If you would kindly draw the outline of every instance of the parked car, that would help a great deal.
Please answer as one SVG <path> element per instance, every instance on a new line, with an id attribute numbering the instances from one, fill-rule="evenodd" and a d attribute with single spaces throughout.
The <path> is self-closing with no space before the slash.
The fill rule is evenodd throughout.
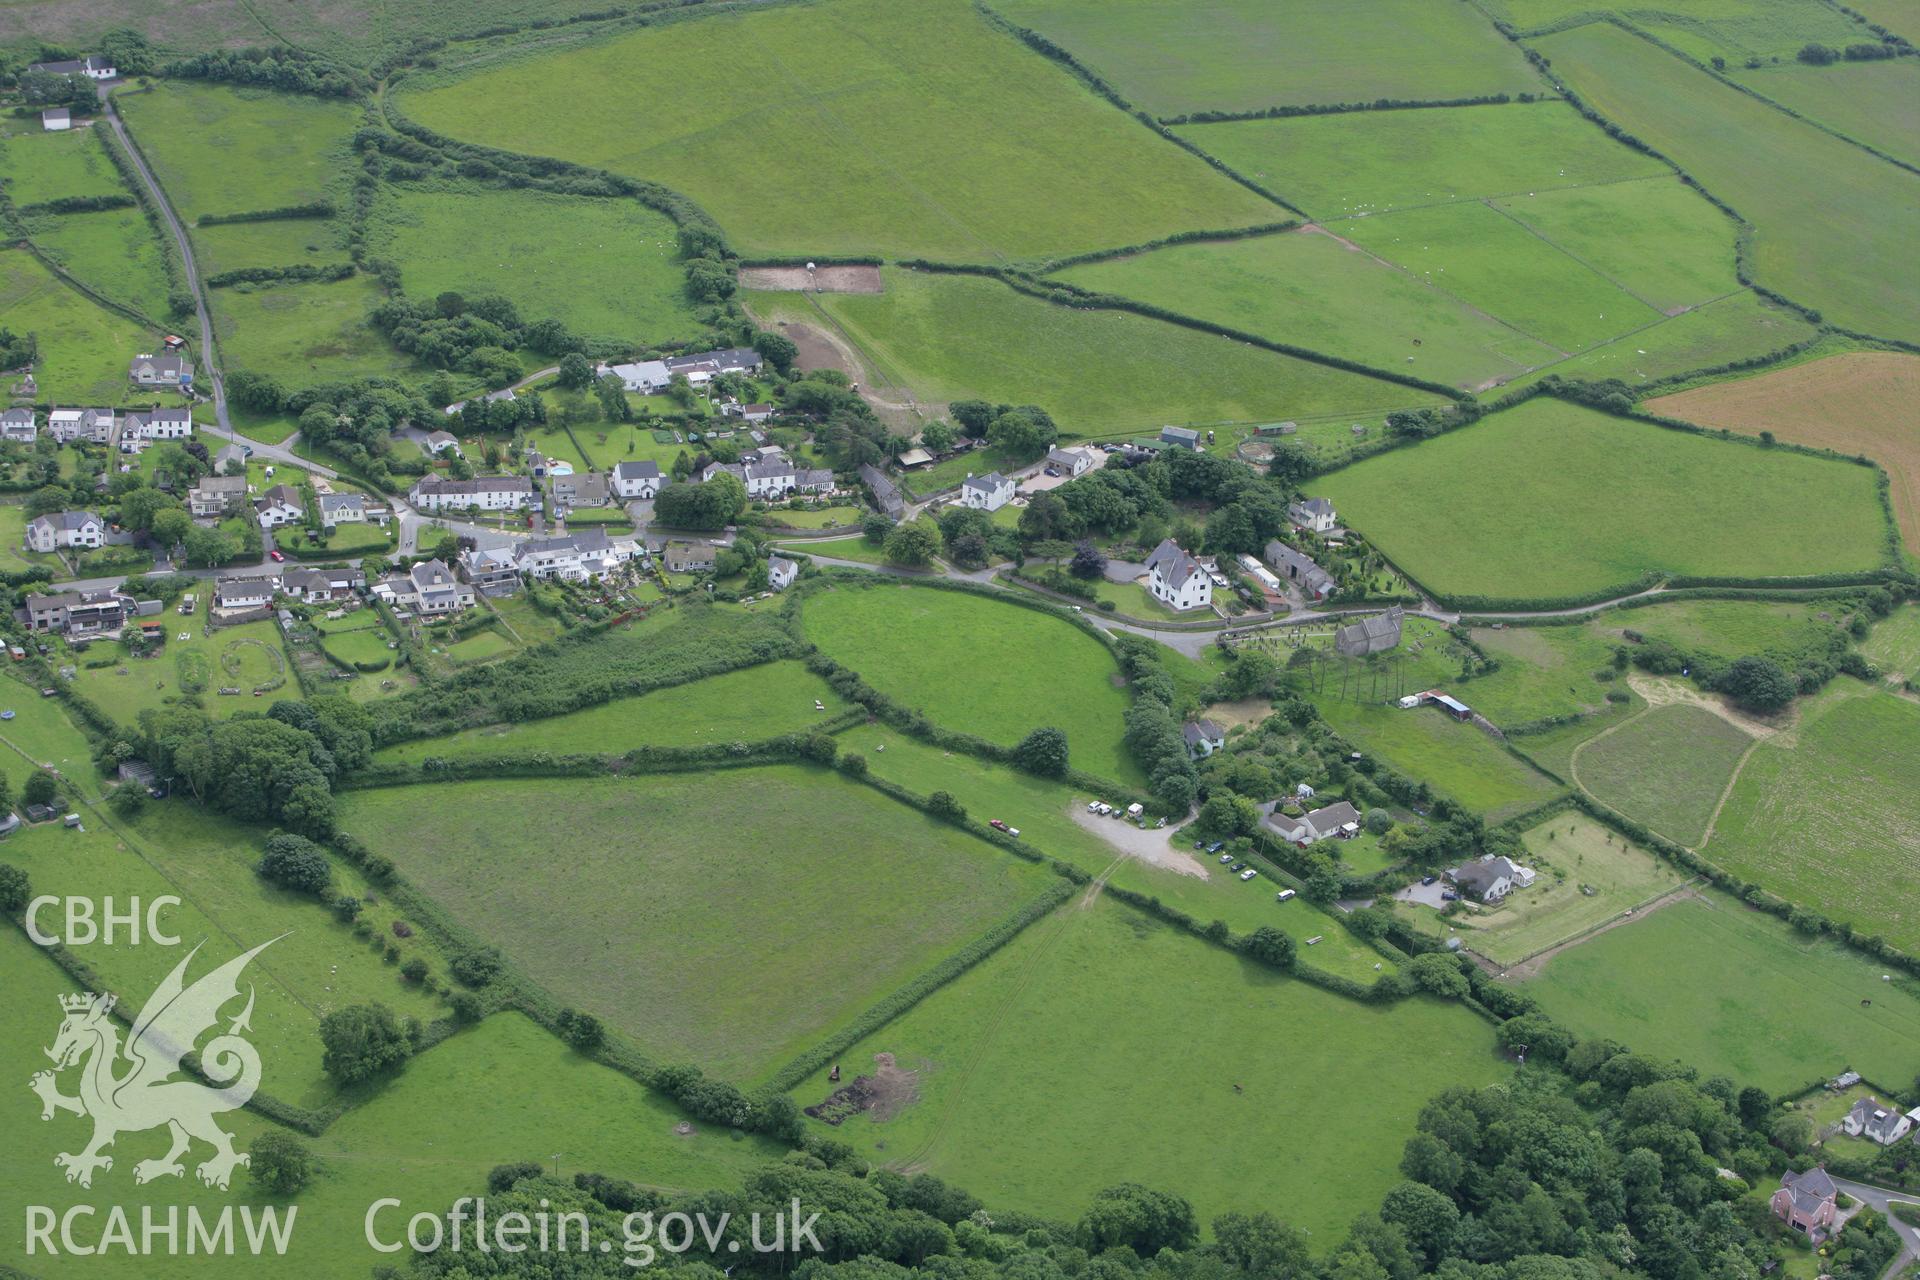
<path id="1" fill-rule="evenodd" d="M 284 562 L 286 556 L 278 549 L 276 548 L 269 551 L 269 555 L 272 560 L 277 563 Z"/>
<path id="2" fill-rule="evenodd" d="M 1223 841 L 1215 841 L 1207 846 L 1207 852 L 1212 853 L 1217 853 L 1226 847 Z"/>
<path id="3" fill-rule="evenodd" d="M 1435 883 L 1438 878 L 1434 875 L 1430 875 L 1423 876 L 1420 882 L 1423 886 L 1429 886 Z"/>
<path id="4" fill-rule="evenodd" d="M 1193 848 L 1196 852 L 1205 849 L 1205 842 L 1200 840 L 1193 841 Z"/>
<path id="5" fill-rule="evenodd" d="M 1279 891 L 1276 895 L 1276 902 L 1285 902 L 1296 896 L 1296 891 L 1292 889 L 1286 889 Z"/>
<path id="6" fill-rule="evenodd" d="M 1446 901 L 1458 901 L 1460 896 L 1457 892 L 1451 890 L 1442 891 L 1441 898 Z"/>
<path id="7" fill-rule="evenodd" d="M 1221 865 L 1225 865 L 1233 861 L 1233 855 L 1230 853 L 1220 855 L 1219 861 Z"/>
<path id="8" fill-rule="evenodd" d="M 1247 864 L 1243 862 L 1233 864 L 1232 869 L 1234 873 L 1239 873 L 1247 869 Z"/>
<path id="9" fill-rule="evenodd" d="M 1008 831 L 1009 829 L 1006 823 L 996 818 L 989 821 L 989 825 L 995 829 L 1004 832 Z"/>

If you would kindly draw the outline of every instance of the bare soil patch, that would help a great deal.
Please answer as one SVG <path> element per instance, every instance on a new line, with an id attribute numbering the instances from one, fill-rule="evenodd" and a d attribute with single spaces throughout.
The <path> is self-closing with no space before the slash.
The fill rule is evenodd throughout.
<path id="1" fill-rule="evenodd" d="M 806 1115 L 835 1126 L 857 1115 L 866 1115 L 876 1122 L 888 1121 L 919 1099 L 918 1081 L 920 1072 L 900 1069 L 892 1053 L 882 1052 L 874 1054 L 875 1069 L 871 1074 L 859 1075 L 832 1093 L 820 1103 L 804 1108 Z"/>
<path id="2" fill-rule="evenodd" d="M 1271 700 L 1262 697 L 1244 700 L 1211 704 L 1204 713 L 1205 718 L 1212 720 L 1228 731 L 1239 725 L 1252 725 L 1261 722 L 1271 714 L 1273 709 Z"/>
<path id="3" fill-rule="evenodd" d="M 1646 407 L 1654 413 L 1754 436 L 1769 430 L 1780 440 L 1870 457 L 1888 471 L 1896 521 L 1910 550 L 1920 550 L 1920 423 L 1912 409 L 1920 399 L 1920 356 L 1885 352 L 1857 352 L 1837 355 L 1735 381 L 1714 384 L 1647 401 Z"/>
<path id="4" fill-rule="evenodd" d="M 1705 693 L 1677 681 L 1633 673 L 1628 676 L 1629 685 L 1648 702 L 1650 708 L 1685 703 L 1705 709 L 1755 738 L 1772 737 L 1790 727 L 1794 718 L 1791 708 L 1780 716 L 1768 719 L 1755 716 L 1741 710 L 1722 697 Z"/>
<path id="5" fill-rule="evenodd" d="M 795 367 L 803 372 L 819 369 L 831 369 L 844 373 L 855 384 L 859 393 L 891 431 L 910 437 L 920 429 L 921 418 L 913 402 L 890 399 L 874 390 L 874 377 L 851 343 L 829 329 L 797 321 L 779 321 L 776 328 L 797 347 Z"/>
<path id="6" fill-rule="evenodd" d="M 1175 827 L 1141 829 L 1128 820 L 1100 816 L 1087 811 L 1083 802 L 1073 802 L 1068 807 L 1070 816 L 1077 825 L 1102 838 L 1124 856 L 1179 873 L 1205 879 L 1209 877 L 1209 870 L 1188 852 L 1174 847 Z"/>
<path id="7" fill-rule="evenodd" d="M 810 271 L 803 267 L 742 267 L 739 272 L 739 284 L 742 289 L 769 291 L 795 291 L 878 294 L 885 291 L 880 267 L 856 265 L 827 265 Z"/>

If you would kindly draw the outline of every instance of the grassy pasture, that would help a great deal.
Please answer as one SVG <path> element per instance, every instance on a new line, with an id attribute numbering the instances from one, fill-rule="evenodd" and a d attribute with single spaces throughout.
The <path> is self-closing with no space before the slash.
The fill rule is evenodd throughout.
<path id="1" fill-rule="evenodd" d="M 360 121 L 360 108 L 340 100 L 191 81 L 159 81 L 150 91 L 117 93 L 117 107 L 176 211 L 189 222 L 205 214 L 229 214 L 304 204 L 330 197 L 347 159 L 346 144 Z"/>
<path id="2" fill-rule="evenodd" d="M 1481 203 L 1455 203 L 1342 222 L 1335 228 L 1364 248 L 1406 269 L 1415 277 L 1501 319 L 1529 337 L 1569 354 L 1656 322 L 1662 313 L 1617 283 L 1518 222 Z"/>
<path id="3" fill-rule="evenodd" d="M 1909 981 L 1881 982 L 1883 967 L 1831 941 L 1811 941 L 1787 925 L 1716 891 L 1679 901 L 1560 953 L 1523 987 L 1552 1018 L 1583 1036 L 1612 1036 L 1642 1053 L 1682 1059 L 1706 1076 L 1722 1074 L 1772 1090 L 1789 1090 L 1850 1067 L 1874 1078 L 1904 1079 L 1920 1032 L 1920 998 Z"/>
<path id="4" fill-rule="evenodd" d="M 0 325 L 38 336 L 39 360 L 34 370 L 42 401 L 119 404 L 128 396 L 127 365 L 133 355 L 153 347 L 154 337 L 119 314 L 107 310 L 66 285 L 24 249 L 0 250 Z"/>
<path id="5" fill-rule="evenodd" d="M 1737 360 L 1765 356 L 1816 335 L 1816 329 L 1801 316 L 1766 301 L 1751 290 L 1742 291 L 1699 306 L 1542 368 L 1517 380 L 1514 386 L 1524 386 L 1548 374 L 1591 380 L 1615 378 L 1634 386 Z"/>
<path id="6" fill-rule="evenodd" d="M 401 109 L 436 130 L 517 152 L 550 155 L 658 181 L 688 194 L 715 215 L 745 253 L 872 253 L 960 260 L 1028 257 L 1140 242 L 1192 227 L 1229 227 L 1277 220 L 1282 212 L 1120 114 L 957 0 L 898 5 L 880 0 L 833 1 L 673 24 L 559 52 L 503 60 L 432 88 L 401 93 Z M 770 197 L 780 175 L 800 153 L 808 156 L 809 179 Z M 603 86 L 595 112 L 574 111 L 573 90 L 583 82 Z"/>
<path id="7" fill-rule="evenodd" d="M 1740 83 L 1822 124 L 1914 165 L 1920 158 L 1920 69 L 1904 58 L 1877 62 L 1843 63 L 1824 68 L 1793 64 L 1736 73 Z"/>
<path id="8" fill-rule="evenodd" d="M 1684 599 L 1602 613 L 1590 625 L 1599 629 L 1610 643 L 1619 643 L 1628 629 L 1651 639 L 1664 640 L 1689 651 L 1705 651 L 1729 660 L 1748 654 L 1769 654 L 1781 658 L 1786 665 L 1795 665 L 1801 655 L 1825 653 L 1837 618 L 1846 612 L 1833 602 L 1800 603 L 1744 600 Z"/>
<path id="9" fill-rule="evenodd" d="M 1909 891 L 1920 871 L 1920 829 L 1909 801 L 1920 781 L 1920 705 L 1889 694 L 1861 694 L 1858 685 L 1842 684 L 1801 705 L 1801 719 L 1793 733 L 1760 744 L 1740 774 L 1705 851 L 1714 862 L 1782 896 L 1910 950 L 1920 943 L 1920 914 Z"/>
<path id="10" fill-rule="evenodd" d="M 198 263 L 207 274 L 249 268 L 303 265 L 327 266 L 347 260 L 336 222 L 330 219 L 277 219 L 265 221 L 221 224 L 194 229 L 193 236 Z"/>
<path id="11" fill-rule="evenodd" d="M 744 1079 L 762 1076 L 1040 894 L 1049 874 L 829 771 L 786 766 L 632 778 L 492 781 L 352 792 L 343 797 L 341 825 L 395 859 L 404 874 L 568 1003 L 595 1013 L 654 1053 Z"/>
<path id="12" fill-rule="evenodd" d="M 1563 788 L 1504 749 L 1473 724 L 1457 721 L 1430 707 L 1405 710 L 1388 703 L 1362 703 L 1327 694 L 1314 698 L 1325 720 L 1360 749 L 1377 755 L 1400 772 L 1427 784 L 1494 823 L 1553 798 Z"/>
<path id="13" fill-rule="evenodd" d="M 1848 352 L 1734 381 L 1715 383 L 1646 402 L 1650 412 L 1751 435 L 1770 430 L 1778 439 L 1871 457 L 1888 471 L 1895 515 L 1910 550 L 1920 551 L 1920 438 L 1912 429 L 1909 407 L 1920 397 L 1920 357 L 1894 352 Z"/>
<path id="14" fill-rule="evenodd" d="M 1866 32 L 1824 5 L 1806 5 L 1793 0 L 1689 0 L 1682 10 L 1648 4 L 1607 6 L 1705 61 L 1717 53 L 1736 63 L 1748 55 L 1791 57 L 1805 42 L 1818 41 L 1839 45 L 1866 38 Z M 1487 9 L 1494 16 L 1508 21 L 1525 32 L 1597 10 L 1591 0 L 1488 0 Z M 1854 6 L 1868 12 L 1873 4 Z"/>
<path id="15" fill-rule="evenodd" d="M 992 279 L 889 270 L 885 294 L 821 296 L 820 302 L 869 354 L 928 405 L 974 396 L 1001 402 L 1043 404 L 1066 431 L 1107 436 L 1154 432 L 1167 423 L 1265 422 L 1335 413 L 1365 416 L 1436 399 L 1427 393 L 1299 360 L 1126 312 L 1074 310 L 1020 294 Z M 779 303 L 783 295 L 757 295 Z"/>
<path id="16" fill-rule="evenodd" d="M 1181 126 L 1175 131 L 1245 176 L 1261 183 L 1319 219 L 1345 218 L 1425 205 L 1615 182 L 1669 172 L 1657 161 L 1614 143 L 1562 102 L 1553 101 L 1450 109 L 1382 111 Z"/>
<path id="17" fill-rule="evenodd" d="M 1060 278 L 1081 287 L 1119 294 L 1264 337 L 1467 388 L 1503 380 L 1557 359 L 1559 353 L 1420 279 L 1317 230 L 1307 230 L 1233 241 L 1191 243 L 1068 269 Z"/>
<path id="18" fill-rule="evenodd" d="M 14 122 L 14 128 L 34 130 L 0 134 L 0 177 L 15 208 L 64 198 L 129 194 L 117 171 L 91 127 L 56 133 L 40 132 L 36 114 L 30 127 L 23 121 Z"/>
<path id="19" fill-rule="evenodd" d="M 98 292 L 158 321 L 168 318 L 168 282 L 164 247 L 140 208 L 120 209 L 33 218 L 28 232 L 36 245 L 70 274 Z"/>
<path id="20" fill-rule="evenodd" d="M 1908 605 L 1900 608 L 1888 618 L 1875 624 L 1869 638 L 1859 646 L 1864 654 L 1891 677 L 1920 680 L 1920 605 Z"/>
<path id="21" fill-rule="evenodd" d="M 701 330 L 684 295 L 675 226 L 667 217 L 635 201 L 562 196 L 530 191 L 425 191 L 406 189 L 384 193 L 369 227 L 369 248 L 400 266 L 407 293 L 430 298 L 444 291 L 504 293 L 528 319 L 557 318 L 580 334 L 651 344 L 691 336 Z"/>
<path id="22" fill-rule="evenodd" d="M 1161 116 L 1199 110 L 1256 110 L 1270 106 L 1366 101 L 1384 98 L 1430 100 L 1542 91 L 1540 79 L 1470 6 L 1391 0 L 1370 7 L 1363 22 L 1340 0 L 1309 0 L 1280 8 L 1257 0 L 1215 0 L 1201 8 L 1175 0 L 1011 0 L 1000 12 L 1072 51 L 1137 106 Z"/>
<path id="23" fill-rule="evenodd" d="M 1768 577 L 1872 569 L 1883 556 L 1883 520 L 1872 471 L 1851 464 L 1763 450 L 1615 418 L 1564 401 L 1536 399 L 1463 429 L 1364 461 L 1315 481 L 1317 489 L 1404 571 L 1434 590 L 1501 597 L 1564 597 L 1626 584 L 1646 573 Z M 1794 511 L 1808 501 L 1830 515 L 1821 539 L 1806 538 Z"/>
<path id="24" fill-rule="evenodd" d="M 1033 609 L 950 591 L 917 589 L 888 583 L 865 588 L 842 586 L 810 597 L 803 608 L 802 625 L 808 639 L 880 690 L 923 712 L 938 725 L 1012 745 L 1034 728 L 1049 724 L 1065 730 L 1073 766 L 1120 781 L 1137 781 L 1137 769 L 1122 747 L 1122 718 L 1129 704 L 1113 659 L 1102 644 L 1065 622 Z"/>
<path id="25" fill-rule="evenodd" d="M 240 367 L 278 377 L 291 386 L 411 370 L 414 364 L 368 325 L 367 316 L 382 299 L 382 289 L 372 277 L 358 275 L 338 282 L 231 287 L 210 291 L 220 348 L 227 360 Z"/>
<path id="26" fill-rule="evenodd" d="M 825 681 L 811 673 L 799 661 L 779 661 L 760 665 L 546 719 L 524 720 L 383 748 L 377 760 L 415 762 L 429 758 L 456 759 L 506 754 L 555 753 L 616 753 L 639 746 L 688 746 L 716 742 L 755 741 L 804 729 L 845 708 Z M 825 701 L 828 711 L 816 711 L 814 700 Z"/>
<path id="27" fill-rule="evenodd" d="M 1705 708 L 1687 703 L 1658 706 L 1585 745 L 1573 758 L 1575 779 L 1602 801 L 1671 840 L 1696 847 L 1706 835 L 1709 822 L 1743 755 L 1754 745 L 1752 736 Z"/>
<path id="28" fill-rule="evenodd" d="M 1728 87 L 1647 42 L 1608 24 L 1594 24 L 1540 39 L 1535 45 L 1595 110 L 1662 151 L 1755 225 L 1754 263 L 1757 279 L 1848 328 L 1908 340 L 1920 339 L 1920 281 L 1911 267 L 1911 246 L 1920 236 L 1920 179 Z"/>
<path id="29" fill-rule="evenodd" d="M 1397 1181 L 1401 1145 L 1425 1099 L 1449 1085 L 1480 1085 L 1502 1077 L 1489 1030 L 1459 1009 L 1423 998 L 1384 1006 L 1348 1001 L 1231 956 L 1114 902 L 1070 905 L 843 1056 L 844 1074 L 871 1070 L 873 1054 L 892 1053 L 902 1069 L 918 1071 L 918 1100 L 884 1123 L 862 1114 L 820 1134 L 851 1142 L 873 1161 L 928 1169 L 996 1203 L 1027 1205 L 1048 1216 L 1072 1217 L 1099 1187 L 1130 1179 L 1180 1187 L 1204 1221 L 1228 1210 L 1275 1209 L 1329 1248 L 1347 1223 Z M 1324 1082 L 1362 1076 L 1396 1082 L 1362 1107 L 1328 1108 Z M 793 1091 L 803 1106 L 820 1101 L 833 1089 L 824 1071 Z"/>

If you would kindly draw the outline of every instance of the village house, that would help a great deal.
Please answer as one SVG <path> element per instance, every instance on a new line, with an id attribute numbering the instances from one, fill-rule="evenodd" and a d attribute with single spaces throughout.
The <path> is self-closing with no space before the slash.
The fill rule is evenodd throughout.
<path id="1" fill-rule="evenodd" d="M 728 348 L 669 358 L 664 362 L 669 375 L 682 374 L 696 387 L 703 386 L 716 376 L 724 374 L 756 374 L 762 368 L 763 358 L 753 348 Z"/>
<path id="2" fill-rule="evenodd" d="M 606 476 L 594 471 L 576 473 L 550 474 L 546 481 L 546 490 L 553 503 L 560 508 L 597 507 L 606 506 L 609 496 L 609 488 Z"/>
<path id="3" fill-rule="evenodd" d="M 867 487 L 877 510 L 888 518 L 897 521 L 905 514 L 905 504 L 898 489 L 879 468 L 871 464 L 861 464 L 858 469 L 859 478 Z"/>
<path id="4" fill-rule="evenodd" d="M 519 510 L 531 505 L 533 490 L 532 481 L 525 477 L 501 475 L 459 480 L 430 476 L 418 480 L 408 493 L 409 501 L 418 509 L 433 512 L 473 509 L 484 510 Z"/>
<path id="5" fill-rule="evenodd" d="M 1212 584 L 1207 572 L 1197 561 L 1170 539 L 1166 539 L 1151 553 L 1146 562 L 1150 595 L 1174 609 L 1183 611 L 1207 606 L 1211 602 Z"/>
<path id="6" fill-rule="evenodd" d="M 85 549 L 99 548 L 105 544 L 106 527 L 99 516 L 84 511 L 65 511 L 37 517 L 27 523 L 24 542 L 29 550 L 40 553 L 50 553 L 60 549 L 80 548 Z"/>
<path id="7" fill-rule="evenodd" d="M 305 518 L 304 500 L 298 490 L 284 484 L 272 486 L 254 505 L 257 519 L 261 529 L 270 529 L 300 522 Z"/>
<path id="8" fill-rule="evenodd" d="M 1841 1130 L 1849 1136 L 1864 1138 L 1883 1146 L 1890 1146 L 1897 1142 L 1913 1128 L 1915 1121 L 1911 1114 L 1902 1114 L 1894 1104 L 1884 1104 L 1876 1097 L 1870 1095 L 1856 1101 L 1840 1123 Z"/>
<path id="9" fill-rule="evenodd" d="M 359 579 L 355 571 L 349 569 L 298 568 L 286 570 L 281 576 L 280 589 L 282 594 L 309 603 L 329 603 L 350 598 Z"/>
<path id="10" fill-rule="evenodd" d="M 123 453 L 140 453 L 150 442 L 161 440 L 178 440 L 191 438 L 194 428 L 190 411 L 183 408 L 156 408 L 146 412 L 131 411 L 124 415 L 119 432 L 119 447 Z"/>
<path id="11" fill-rule="evenodd" d="M 38 631 L 71 634 L 86 634 L 113 630 L 121 627 L 134 608 L 134 602 L 128 597 L 112 590 L 78 590 L 49 594 L 32 594 L 27 597 L 26 608 L 31 629 Z"/>
<path id="12" fill-rule="evenodd" d="M 737 402 L 728 402 L 722 406 L 723 416 L 739 419 L 749 424 L 755 424 L 766 421 L 773 416 L 774 408 L 771 404 L 760 403 L 748 404 L 741 404 Z"/>
<path id="13" fill-rule="evenodd" d="M 508 595 L 517 590 L 520 584 L 519 572 L 516 566 L 515 548 L 508 546 L 486 548 L 466 548 L 459 555 L 459 566 L 462 576 L 478 591 L 490 596 Z"/>
<path id="14" fill-rule="evenodd" d="M 161 388 L 180 389 L 190 387 L 195 372 L 190 360 L 179 354 L 154 355 L 150 353 L 142 353 L 133 358 L 129 366 L 129 377 L 138 386 L 145 388 Z"/>
<path id="15" fill-rule="evenodd" d="M 106 444 L 110 442 L 115 428 L 115 414 L 111 408 L 56 408 L 49 411 L 47 427 L 49 432 L 58 443 L 81 441 L 89 443 Z"/>
<path id="16" fill-rule="evenodd" d="M 111 62 L 97 55 L 89 55 L 82 59 L 44 62 L 29 65 L 28 71 L 56 75 L 82 75 L 97 82 L 113 79 L 118 75 L 117 70 Z"/>
<path id="17" fill-rule="evenodd" d="M 961 503 L 967 507 L 991 512 L 996 511 L 1007 504 L 1014 497 L 1015 485 L 1011 479 L 996 471 L 982 476 L 967 476 L 960 489 Z"/>
<path id="18" fill-rule="evenodd" d="M 1337 587 L 1335 579 L 1310 558 L 1296 549 L 1277 540 L 1267 542 L 1262 556 L 1283 579 L 1295 583 L 1309 602 L 1324 601 Z"/>
<path id="19" fill-rule="evenodd" d="M 1504 856 L 1487 855 L 1447 871 L 1447 877 L 1465 894 L 1483 903 L 1490 904 L 1499 902 L 1514 889 L 1529 887 L 1537 876 L 1532 869 L 1513 862 Z"/>
<path id="20" fill-rule="evenodd" d="M 14 408 L 0 412 L 0 440 L 22 443 L 33 443 L 38 431 L 36 417 L 31 408 Z"/>
<path id="21" fill-rule="evenodd" d="M 1093 451 L 1083 447 L 1062 447 L 1050 450 L 1046 460 L 1047 467 L 1057 471 L 1066 478 L 1077 478 L 1095 466 L 1095 455 Z"/>
<path id="22" fill-rule="evenodd" d="M 1209 719 L 1199 719 L 1185 723 L 1182 731 L 1188 754 L 1193 759 L 1201 759 L 1224 747 L 1226 738 L 1226 730 L 1216 722 Z"/>
<path id="23" fill-rule="evenodd" d="M 1782 1175 L 1780 1188 L 1773 1193 L 1770 1203 L 1773 1214 L 1791 1228 L 1806 1235 L 1817 1245 L 1831 1230 L 1837 1216 L 1837 1186 L 1823 1168 L 1816 1167 L 1800 1173 L 1789 1171 Z"/>
<path id="24" fill-rule="evenodd" d="M 791 493 L 799 487 L 800 471 L 789 461 L 782 458 L 773 458 L 745 465 L 743 478 L 750 498 L 764 500 L 779 498 Z"/>
<path id="25" fill-rule="evenodd" d="M 223 578 L 218 581 L 215 588 L 213 603 L 215 609 L 224 612 L 242 612 L 267 608 L 279 585 L 278 578 L 269 576 Z"/>
<path id="26" fill-rule="evenodd" d="M 629 535 L 611 535 L 603 527 L 593 527 L 578 533 L 557 537 L 528 540 L 517 545 L 514 561 L 516 571 L 538 580 L 582 581 L 608 573 L 640 554 L 639 542 Z"/>
<path id="27" fill-rule="evenodd" d="M 611 472 L 611 484 L 614 493 L 623 500 L 649 500 L 657 496 L 660 490 L 667 482 L 657 462 L 649 460 L 619 462 Z"/>
<path id="28" fill-rule="evenodd" d="M 1304 847 L 1320 840 L 1334 838 L 1347 839 L 1359 834 L 1361 816 L 1351 802 L 1341 801 L 1332 805 L 1312 810 L 1299 817 L 1292 817 L 1280 812 L 1277 805 L 1271 802 L 1263 806 L 1262 824 L 1282 840 Z"/>
<path id="29" fill-rule="evenodd" d="M 219 518 L 238 510 L 247 497 L 249 485 L 244 475 L 204 476 L 188 493 L 188 507 L 191 515 L 200 518 Z"/>
<path id="30" fill-rule="evenodd" d="M 1157 440 L 1165 446 L 1181 448 L 1197 452 L 1200 447 L 1200 433 L 1195 429 L 1172 426 L 1164 426 Z"/>
<path id="31" fill-rule="evenodd" d="M 407 570 L 389 575 L 373 588 L 374 594 L 397 608 L 409 610 L 423 616 L 446 615 L 473 606 L 477 599 L 473 586 L 459 580 L 444 562 L 436 558 L 414 564 Z"/>
<path id="32" fill-rule="evenodd" d="M 768 562 L 768 578 L 770 588 L 775 591 L 784 591 L 796 578 L 799 571 L 799 563 L 777 555 L 770 555 Z"/>
<path id="33" fill-rule="evenodd" d="M 1332 502 L 1324 498 L 1313 497 L 1291 503 L 1289 507 L 1289 517 L 1296 526 L 1320 534 L 1331 532 L 1336 526 L 1337 521 L 1335 508 Z"/>
<path id="34" fill-rule="evenodd" d="M 665 546 L 664 561 L 668 571 L 678 573 L 694 573 L 711 571 L 715 564 L 716 549 L 709 544 L 680 541 L 670 541 Z"/>
<path id="35" fill-rule="evenodd" d="M 1402 638 L 1403 610 L 1401 606 L 1394 605 L 1383 613 L 1365 617 L 1353 623 L 1337 628 L 1335 635 L 1335 648 L 1338 653 L 1350 657 L 1359 657 L 1390 650 L 1398 646 Z"/>
<path id="36" fill-rule="evenodd" d="M 443 430 L 437 430 L 426 434 L 422 442 L 422 447 L 432 456 L 439 456 L 450 451 L 456 456 L 460 456 L 461 452 L 457 438 L 451 433 Z"/>
<path id="37" fill-rule="evenodd" d="M 365 495 L 360 493 L 329 493 L 318 495 L 318 504 L 321 521 L 324 527 L 331 528 L 341 524 L 365 523 L 369 520 Z"/>
<path id="38" fill-rule="evenodd" d="M 68 131 L 72 126 L 72 119 L 70 109 L 65 107 L 55 107 L 44 110 L 41 114 L 42 130 L 51 132 Z"/>

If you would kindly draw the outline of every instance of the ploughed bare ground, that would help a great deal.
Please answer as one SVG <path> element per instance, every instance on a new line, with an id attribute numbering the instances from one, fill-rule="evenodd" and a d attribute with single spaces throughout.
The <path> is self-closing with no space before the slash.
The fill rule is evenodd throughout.
<path id="1" fill-rule="evenodd" d="M 900 1069 L 891 1053 L 881 1052 L 874 1055 L 874 1068 L 871 1073 L 858 1075 L 835 1090 L 820 1103 L 804 1108 L 804 1114 L 836 1126 L 857 1115 L 866 1115 L 876 1122 L 885 1122 L 919 1099 L 918 1080 L 920 1071 Z"/>
<path id="2" fill-rule="evenodd" d="M 884 293 L 884 281 L 878 266 L 828 265 L 809 270 L 804 267 L 742 267 L 739 272 L 739 286 L 749 290 L 790 292 L 795 291 L 846 293 Z"/>
<path id="3" fill-rule="evenodd" d="M 1175 847 L 1175 827 L 1142 830 L 1127 820 L 1101 816 L 1088 812 L 1083 801 L 1076 801 L 1069 806 L 1069 813 L 1076 824 L 1101 838 L 1123 855 L 1159 867 L 1203 879 L 1209 878 L 1208 868 L 1188 851 Z"/>

